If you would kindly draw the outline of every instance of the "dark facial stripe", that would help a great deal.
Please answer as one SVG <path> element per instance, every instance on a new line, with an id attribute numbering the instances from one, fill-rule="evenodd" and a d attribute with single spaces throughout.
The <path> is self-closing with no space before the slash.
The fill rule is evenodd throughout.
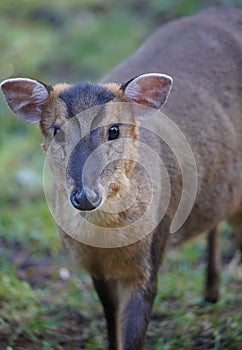
<path id="1" fill-rule="evenodd" d="M 75 85 L 62 93 L 58 96 L 67 104 L 68 113 L 70 118 L 85 110 L 93 107 L 97 105 L 102 105 L 108 102 L 114 98 L 116 94 L 114 94 L 105 88 L 98 85 L 87 82 L 83 82 Z"/>
<path id="2" fill-rule="evenodd" d="M 101 136 L 103 132 L 103 128 L 98 128 L 93 130 L 87 135 L 80 140 L 73 149 L 68 162 L 67 170 L 66 174 L 68 179 L 73 179 L 74 183 L 77 188 L 81 188 L 83 185 L 83 170 L 85 163 L 87 159 L 95 150 L 99 146 L 101 142 Z M 101 168 L 99 167 L 97 156 L 94 161 L 95 161 L 90 168 L 86 169 L 86 176 L 89 180 L 89 186 L 90 188 L 93 182 L 95 184 L 99 174 L 98 170 Z"/>

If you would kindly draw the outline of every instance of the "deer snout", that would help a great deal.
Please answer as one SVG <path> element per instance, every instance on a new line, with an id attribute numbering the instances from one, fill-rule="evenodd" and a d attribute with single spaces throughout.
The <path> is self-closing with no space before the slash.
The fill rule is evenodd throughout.
<path id="1" fill-rule="evenodd" d="M 102 198 L 100 191 L 96 190 L 93 190 L 87 187 L 84 187 L 80 189 L 74 189 L 71 194 L 70 196 L 70 200 L 73 206 L 77 209 L 83 211 L 90 211 L 95 209 L 101 204 Z"/>

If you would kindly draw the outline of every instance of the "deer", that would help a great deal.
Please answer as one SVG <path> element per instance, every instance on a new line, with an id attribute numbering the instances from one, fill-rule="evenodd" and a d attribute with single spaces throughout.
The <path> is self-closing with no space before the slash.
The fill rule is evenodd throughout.
<path id="1" fill-rule="evenodd" d="M 242 11 L 237 9 L 211 8 L 193 16 L 176 19 L 158 28 L 133 55 L 113 69 L 97 83 L 85 82 L 70 84 L 47 85 L 37 80 L 26 78 L 10 78 L 2 82 L 1 88 L 8 105 L 17 117 L 27 122 L 39 124 L 44 139 L 43 148 L 53 173 L 52 208 L 64 245 L 73 257 L 75 264 L 89 273 L 104 310 L 107 326 L 108 350 L 144 350 L 147 330 L 157 289 L 157 280 L 162 262 L 169 249 L 203 233 L 208 236 L 208 259 L 204 298 L 210 302 L 216 302 L 219 296 L 220 266 L 219 225 L 222 220 L 229 221 L 236 232 L 241 250 L 242 213 Z M 192 171 L 191 178 L 195 185 L 195 192 L 191 206 L 185 198 L 182 206 L 190 208 L 183 222 L 175 226 L 173 221 L 179 207 L 185 179 L 179 161 L 165 138 L 169 134 L 171 139 L 176 126 L 186 140 L 196 167 L 188 166 L 188 172 Z M 166 116 L 175 127 L 168 130 Z M 156 197 L 155 204 L 150 204 L 151 198 Z M 161 219 L 160 214 L 166 206 L 166 210 Z M 150 148 L 146 156 L 145 146 Z M 165 197 L 169 189 L 171 195 Z"/>

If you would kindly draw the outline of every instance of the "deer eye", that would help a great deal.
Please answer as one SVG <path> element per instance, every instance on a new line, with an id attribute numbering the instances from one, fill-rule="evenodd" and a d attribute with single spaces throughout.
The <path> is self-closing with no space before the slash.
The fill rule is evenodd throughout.
<path id="1" fill-rule="evenodd" d="M 64 142 L 65 141 L 65 137 L 64 132 L 61 128 L 61 127 L 57 125 L 53 125 L 54 133 L 53 131 L 54 138 L 55 136 L 56 141 L 60 142 Z"/>
<path id="2" fill-rule="evenodd" d="M 119 125 L 117 124 L 115 124 L 111 126 L 108 131 L 108 140 L 113 140 L 118 138 L 119 136 Z"/>

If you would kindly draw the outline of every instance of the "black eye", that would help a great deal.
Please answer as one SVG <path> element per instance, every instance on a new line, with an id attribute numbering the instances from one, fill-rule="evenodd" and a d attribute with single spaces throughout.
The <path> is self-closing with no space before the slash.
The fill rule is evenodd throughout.
<path id="1" fill-rule="evenodd" d="M 63 142 L 65 140 L 65 136 L 63 131 L 60 126 L 57 125 L 53 125 L 54 133 L 53 133 L 56 140 L 56 141 Z"/>
<path id="2" fill-rule="evenodd" d="M 54 136 L 55 136 L 59 133 L 60 129 L 60 127 L 56 125 L 53 125 L 54 132 Z"/>
<path id="3" fill-rule="evenodd" d="M 119 136 L 119 125 L 117 124 L 112 125 L 109 129 L 108 134 L 108 140 L 113 140 L 118 138 Z"/>

